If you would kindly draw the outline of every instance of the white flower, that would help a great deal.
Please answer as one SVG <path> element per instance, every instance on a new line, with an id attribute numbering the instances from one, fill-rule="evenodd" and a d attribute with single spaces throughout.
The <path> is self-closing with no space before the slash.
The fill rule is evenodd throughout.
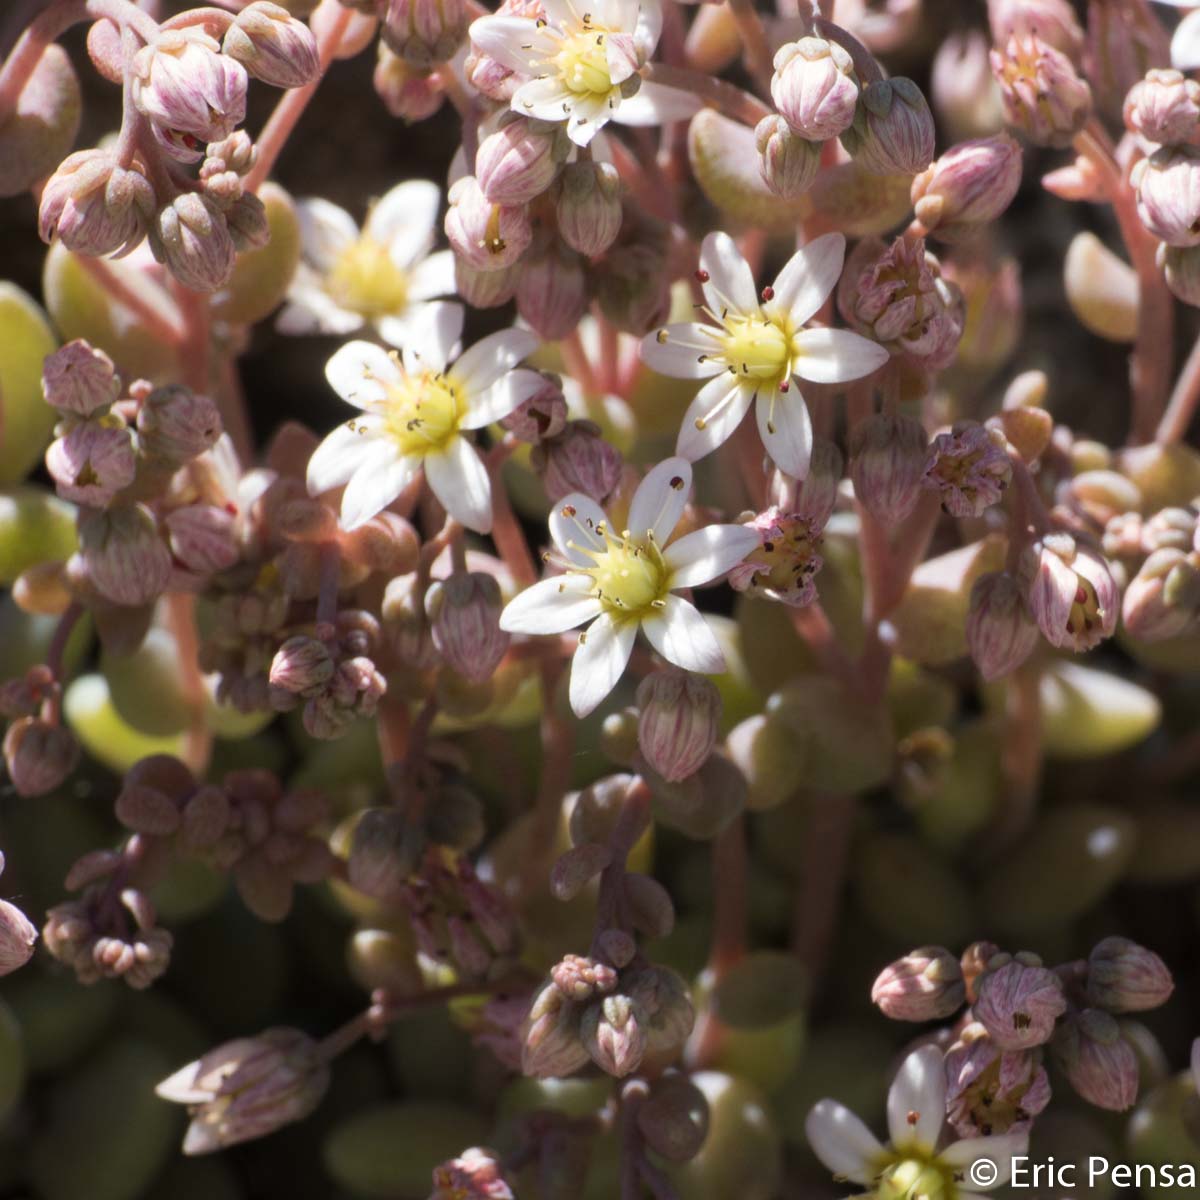
<path id="1" fill-rule="evenodd" d="M 451 516 L 472 530 L 488 532 L 491 526 L 491 489 L 487 471 L 476 450 L 463 435 L 501 419 L 545 385 L 537 372 L 511 369 L 539 345 L 535 335 L 515 328 L 490 335 L 456 358 L 463 319 L 463 307 L 449 302 L 429 305 L 400 356 L 372 343 L 357 340 L 341 347 L 327 363 L 326 376 L 337 394 L 363 412 L 331 433 L 314 452 L 307 467 L 307 487 L 312 496 L 346 484 L 340 509 L 343 528 L 351 529 L 367 521 L 396 499 L 423 469 L 430 489 Z"/>
<path id="2" fill-rule="evenodd" d="M 440 189 L 431 182 L 415 179 L 392 188 L 372 207 L 362 232 L 348 212 L 321 198 L 300 199 L 297 204 L 303 255 L 276 326 L 284 334 L 351 334 L 371 324 L 390 345 L 403 346 L 427 301 L 456 293 L 453 253 L 448 250 L 431 254 L 441 199 Z"/>
<path id="3" fill-rule="evenodd" d="M 545 21 L 513 16 L 486 16 L 474 21 L 469 36 L 478 48 L 510 69 L 530 78 L 513 93 L 510 107 L 519 114 L 553 122 L 566 121 L 569 138 L 584 147 L 610 119 L 628 125 L 651 125 L 694 115 L 700 104 L 691 94 L 642 80 L 639 73 L 654 51 L 662 28 L 661 0 L 599 0 L 576 7 L 568 0 L 544 0 Z"/>
<path id="4" fill-rule="evenodd" d="M 876 343 L 853 332 L 822 327 L 804 328 L 836 286 L 844 265 L 845 239 L 840 233 L 823 235 L 795 253 L 773 283 L 758 296 L 750 268 L 727 233 L 708 234 L 702 245 L 699 274 L 711 323 L 670 324 L 642 340 L 643 360 L 663 374 L 686 378 L 714 377 L 700 389 L 686 413 L 675 451 L 693 462 L 716 449 L 734 432 L 754 400 L 762 443 L 775 463 L 788 475 L 802 479 L 807 473 L 812 441 L 811 421 L 803 396 L 792 387 L 794 377 L 824 384 L 842 383 L 868 375 L 888 361 L 888 352 Z"/>
<path id="5" fill-rule="evenodd" d="M 758 544 L 757 534 L 739 525 L 706 526 L 667 545 L 686 505 L 692 481 L 691 465 L 682 458 L 670 458 L 654 467 L 641 482 L 632 500 L 625 532 L 617 533 L 595 501 L 577 492 L 562 499 L 550 516 L 550 532 L 566 572 L 530 586 L 507 605 L 501 617 L 500 628 L 514 633 L 559 634 L 590 621 L 573 659 L 569 692 L 572 709 L 581 717 L 593 711 L 617 683 L 629 659 L 639 626 L 660 655 L 679 667 L 696 672 L 719 673 L 726 667 L 716 639 L 696 607 L 672 592 L 710 582 L 733 567 Z"/>
<path id="6" fill-rule="evenodd" d="M 889 1090 L 887 1110 L 890 1142 L 883 1146 L 859 1118 L 834 1100 L 825 1099 L 814 1106 L 806 1120 L 806 1135 L 816 1156 L 839 1178 L 866 1186 L 877 1200 L 954 1200 L 1005 1185 L 1010 1177 L 1013 1157 L 1025 1154 L 1029 1136 L 1020 1134 L 964 1139 L 936 1149 L 945 1123 L 946 1084 L 943 1054 L 936 1046 L 924 1046 L 907 1056 Z M 971 1165 L 985 1158 L 990 1162 L 974 1172 Z M 996 1169 L 994 1177 L 988 1168 L 993 1163 Z"/>

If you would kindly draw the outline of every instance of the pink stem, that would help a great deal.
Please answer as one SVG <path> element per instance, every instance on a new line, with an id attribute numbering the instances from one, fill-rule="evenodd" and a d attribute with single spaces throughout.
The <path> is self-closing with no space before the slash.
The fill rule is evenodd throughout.
<path id="1" fill-rule="evenodd" d="M 1196 339 L 1172 393 L 1165 412 L 1156 432 L 1155 439 L 1160 445 L 1169 445 L 1182 440 L 1194 415 L 1197 404 L 1200 399 L 1200 338 Z"/>

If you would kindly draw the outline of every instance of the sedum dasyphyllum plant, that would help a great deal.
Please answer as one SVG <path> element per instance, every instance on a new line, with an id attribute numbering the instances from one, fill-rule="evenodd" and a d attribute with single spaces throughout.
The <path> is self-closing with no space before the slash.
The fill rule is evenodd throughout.
<path id="1" fill-rule="evenodd" d="M 1020 1184 L 1020 1162 L 1127 1164 L 1143 1190 L 1200 1169 L 1200 1031 L 1194 1018 L 1200 856 L 1200 453 L 1190 443 L 1200 377 L 1200 6 L 1144 0 L 806 1 L 504 0 L 494 12 L 473 0 L 13 0 L 0 15 L 0 176 L 6 251 L 0 301 L 0 690 L 5 769 L 0 818 L 0 1194 L 51 1200 L 484 1200 L 949 1199 Z"/>

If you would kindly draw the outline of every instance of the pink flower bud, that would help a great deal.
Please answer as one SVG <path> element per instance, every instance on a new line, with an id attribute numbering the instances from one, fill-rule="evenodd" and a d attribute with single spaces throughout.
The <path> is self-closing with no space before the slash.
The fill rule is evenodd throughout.
<path id="1" fill-rule="evenodd" d="M 1162 959 L 1151 951 L 1124 937 L 1109 937 L 1096 944 L 1088 958 L 1086 987 L 1089 1004 L 1112 1013 L 1138 1012 L 1157 1008 L 1168 1000 L 1174 989 L 1172 974 Z"/>
<path id="2" fill-rule="evenodd" d="M 468 35 L 469 17 L 465 0 L 386 0 L 381 34 L 390 48 L 412 66 L 426 68 L 450 61 Z"/>
<path id="3" fill-rule="evenodd" d="M 550 972 L 556 986 L 566 999 L 581 1002 L 589 1000 L 598 993 L 602 995 L 613 992 L 617 986 L 618 978 L 617 972 L 610 966 L 590 958 L 574 955 L 566 955 Z"/>
<path id="4" fill-rule="evenodd" d="M 775 53 L 771 92 L 775 106 L 797 136 L 807 141 L 822 142 L 839 136 L 848 129 L 854 120 L 859 97 L 859 89 L 850 55 L 840 44 L 815 36 L 809 36 L 784 45 Z"/>
<path id="5" fill-rule="evenodd" d="M 567 407 L 559 377 L 543 373 L 545 384 L 541 389 L 507 416 L 501 419 L 500 425 L 520 441 L 535 445 L 562 432 L 567 422 Z"/>
<path id="6" fill-rule="evenodd" d="M 521 264 L 517 263 L 502 269 L 476 269 L 455 253 L 455 288 L 459 296 L 471 306 L 481 308 L 492 308 L 506 304 L 513 298 L 521 272 Z"/>
<path id="7" fill-rule="evenodd" d="M 977 999 L 972 1010 L 974 1018 L 982 1024 L 997 1046 L 1004 1050 L 1024 1050 L 1047 1042 L 1053 1033 L 1057 1019 L 1066 1011 L 1067 1005 L 1061 982 L 1053 972 L 1041 966 L 1032 966 L 1015 959 L 987 972 L 977 982 Z"/>
<path id="8" fill-rule="evenodd" d="M 234 518 L 224 509 L 209 505 L 197 504 L 174 510 L 165 519 L 169 545 L 174 556 L 186 569 L 198 575 L 207 576 L 230 568 L 239 560 L 239 554 L 236 542 Z"/>
<path id="9" fill-rule="evenodd" d="M 589 1054 L 580 1040 L 580 1015 L 578 1006 L 566 1001 L 558 987 L 551 982 L 538 994 L 526 1019 L 522 1042 L 521 1069 L 525 1075 L 537 1078 L 565 1077 L 576 1071 L 589 1061 Z"/>
<path id="10" fill-rule="evenodd" d="M 849 438 L 850 472 L 857 499 L 881 524 L 889 526 L 899 523 L 913 511 L 921 490 L 921 480 L 927 456 L 927 437 L 919 421 L 903 415 L 875 414 L 856 425 Z"/>
<path id="11" fill-rule="evenodd" d="M 322 691 L 332 678 L 335 667 L 329 648 L 319 639 L 303 635 L 296 635 L 284 641 L 272 660 L 269 675 L 271 685 L 296 695 L 309 696 L 317 694 Z"/>
<path id="12" fill-rule="evenodd" d="M 480 1148 L 470 1148 L 459 1156 L 436 1167 L 433 1172 L 433 1191 L 428 1200 L 514 1200 L 514 1194 L 504 1177 L 495 1152 Z"/>
<path id="13" fill-rule="evenodd" d="M 1184 632 L 1197 616 L 1196 591 L 1197 568 L 1191 556 L 1178 549 L 1162 548 L 1150 554 L 1125 590 L 1122 600 L 1122 617 L 1126 630 L 1132 637 L 1149 642 L 1172 638 Z"/>
<path id="14" fill-rule="evenodd" d="M 500 205 L 521 205 L 534 200 L 550 187 L 557 175 L 569 145 L 562 126 L 514 116 L 480 143 L 475 160 L 475 175 L 481 190 L 490 203 Z"/>
<path id="15" fill-rule="evenodd" d="M 176 197 L 172 203 L 159 211 L 149 231 L 149 242 L 155 257 L 185 286 L 200 292 L 212 292 L 226 284 L 232 275 L 235 259 L 235 245 L 222 212 L 212 199 L 197 192 L 186 192 Z"/>
<path id="16" fill-rule="evenodd" d="M 989 507 L 1000 500 L 1012 477 L 1012 465 L 1006 449 L 1006 440 L 1003 435 L 973 421 L 956 423 L 950 432 L 937 435 L 931 444 L 922 483 L 925 487 L 938 493 L 944 510 L 955 517 L 978 517 Z"/>
<path id="17" fill-rule="evenodd" d="M 18 794 L 24 797 L 40 796 L 54 790 L 73 772 L 79 756 L 78 744 L 69 729 L 35 717 L 25 717 L 13 722 L 6 732 L 3 742 L 3 753 L 11 781 Z"/>
<path id="18" fill-rule="evenodd" d="M 1098 1009 L 1089 1008 L 1066 1021 L 1055 1037 L 1052 1047 L 1055 1058 L 1074 1090 L 1086 1101 L 1108 1111 L 1121 1112 L 1132 1107 L 1137 1097 L 1139 1076 L 1137 1058 L 1133 1049 L 1123 1037 L 1115 1018 Z"/>
<path id="19" fill-rule="evenodd" d="M 57 493 L 65 499 L 81 505 L 99 508 L 107 504 L 115 494 L 133 482 L 136 472 L 136 463 L 131 432 L 124 425 L 110 420 L 70 422 L 65 432 L 50 445 L 45 456 L 47 470 L 55 481 Z"/>
<path id="20" fill-rule="evenodd" d="M 1200 247 L 1176 247 L 1160 244 L 1157 257 L 1158 264 L 1173 295 L 1182 302 L 1200 308 Z"/>
<path id="21" fill-rule="evenodd" d="M 1087 83 L 1079 77 L 1070 59 L 1034 34 L 1015 35 L 991 54 L 992 70 L 1000 85 L 1006 120 L 1039 145 L 1057 147 L 1069 145 L 1074 136 L 1085 124 L 1092 111 L 1092 95 Z"/>
<path id="22" fill-rule="evenodd" d="M 640 712 L 638 724 L 638 742 L 642 755 L 658 775 L 670 782 L 677 782 L 695 774 L 707 760 L 715 745 L 722 711 L 721 698 L 715 686 L 706 678 L 678 668 L 671 667 L 647 676 L 638 687 L 637 702 Z"/>
<path id="23" fill-rule="evenodd" d="M 556 210 L 559 233 L 566 244 L 586 257 L 596 257 L 609 249 L 618 236 L 623 218 L 623 211 L 620 198 L 620 179 L 612 164 L 589 161 L 572 163 L 563 168 Z"/>
<path id="24" fill-rule="evenodd" d="M 1021 561 L 1021 578 L 1026 588 L 1029 608 L 1043 635 L 1053 645 L 1078 651 L 1090 649 L 1114 633 L 1119 607 L 1118 589 L 1105 561 L 1090 550 L 1078 547 L 1074 538 L 1065 533 L 1051 532 L 1026 550 Z"/>
<path id="25" fill-rule="evenodd" d="M 445 220 L 445 232 L 454 250 L 470 266 L 483 271 L 493 271 L 510 266 L 518 261 L 532 240 L 532 228 L 528 212 L 523 206 L 497 205 L 487 200 L 477 180 L 471 175 L 457 181 L 448 191 L 449 207 Z"/>
<path id="26" fill-rule="evenodd" d="M 265 1135 L 309 1115 L 319 1103 L 329 1083 L 329 1068 L 317 1043 L 297 1029 L 271 1028 L 256 1036 L 225 1043 L 174 1073 L 154 1089 L 162 1099 L 188 1105 L 192 1117 L 183 1146 L 184 1154 L 208 1153 Z"/>
<path id="27" fill-rule="evenodd" d="M 1038 642 L 1040 632 L 1028 614 L 1023 590 L 1014 576 L 1006 572 L 981 575 L 972 588 L 970 606 L 966 627 L 966 637 L 971 656 L 984 679 L 990 681 L 1007 676 L 1027 659 Z"/>
<path id="28" fill-rule="evenodd" d="M 482 683 L 491 678 L 508 648 L 511 636 L 500 629 L 499 620 L 503 604 L 498 583 L 492 575 L 481 572 L 456 572 L 444 581 L 434 583 L 426 593 L 425 604 L 434 644 L 445 663 L 462 677 L 474 683 Z"/>
<path id="29" fill-rule="evenodd" d="M 730 571 L 728 581 L 735 590 L 750 593 L 796 607 L 803 607 L 816 598 L 815 578 L 824 562 L 818 551 L 822 543 L 820 528 L 816 522 L 797 513 L 784 512 L 773 506 L 755 517 L 749 524 L 759 536 L 760 545 Z"/>
<path id="30" fill-rule="evenodd" d="M 0 977 L 9 974 L 21 967 L 32 957 L 38 934 L 36 928 L 18 907 L 7 901 L 0 900 Z"/>
<path id="31" fill-rule="evenodd" d="M 161 595 L 169 583 L 171 571 L 171 556 L 160 538 L 153 517 L 141 504 L 91 514 L 81 521 L 79 530 L 81 553 L 88 579 L 99 593 L 116 604 L 132 606 L 147 604 Z"/>
<path id="32" fill-rule="evenodd" d="M 245 118 L 247 74 L 242 64 L 221 53 L 217 42 L 196 27 L 161 32 L 154 42 L 140 49 L 133 60 L 132 94 L 135 105 L 150 121 L 168 130 L 190 135 L 204 143 L 216 142 L 232 133 Z"/>
<path id="33" fill-rule="evenodd" d="M 517 310 L 523 320 L 546 341 L 556 341 L 571 332 L 585 313 L 588 299 L 588 283 L 583 262 L 579 255 L 561 244 L 552 244 L 545 252 L 524 259 L 516 289 Z"/>
<path id="34" fill-rule="evenodd" d="M 221 435 L 222 427 L 218 409 L 212 400 L 179 385 L 166 385 L 156 389 L 142 402 L 137 419 L 139 448 L 142 453 L 170 464 L 181 465 L 198 457 L 213 446 Z"/>
<path id="35" fill-rule="evenodd" d="M 965 984 L 958 959 L 942 947 L 931 946 L 918 949 L 889 965 L 877 978 L 872 988 L 871 999 L 891 1019 L 920 1022 L 950 1017 L 965 1004 Z"/>
<path id="36" fill-rule="evenodd" d="M 924 239 L 896 238 L 889 248 L 878 238 L 863 239 L 851 254 L 837 290 L 837 306 L 846 320 L 859 332 L 881 343 L 894 354 L 907 355 L 928 370 L 942 370 L 953 362 L 965 324 L 964 302 L 957 286 L 943 276 L 938 259 L 926 249 Z"/>
<path id="37" fill-rule="evenodd" d="M 932 114 L 920 88 L 910 79 L 897 77 L 873 82 L 863 89 L 854 122 L 841 136 L 844 147 L 863 168 L 875 174 L 914 175 L 926 169 L 933 160 L 935 149 L 935 132 Z"/>
<path id="38" fill-rule="evenodd" d="M 1035 34 L 1046 44 L 1056 49 L 1073 61 L 1078 61 L 1083 49 L 1084 33 L 1068 0 L 988 0 L 988 13 L 992 39 L 997 45 L 1006 45 L 1011 37 L 1025 37 Z"/>
<path id="39" fill-rule="evenodd" d="M 821 146 L 819 142 L 806 140 L 794 133 L 785 119 L 777 115 L 767 115 L 755 127 L 755 139 L 761 179 L 773 193 L 785 199 L 798 197 L 810 188 L 815 181 L 820 168 Z"/>
<path id="40" fill-rule="evenodd" d="M 970 1024 L 963 1030 L 959 1041 L 947 1052 L 944 1063 L 947 1082 L 947 1117 L 960 1138 L 968 1138 L 1028 1132 L 1036 1116 L 1045 1109 L 1051 1098 L 1051 1089 L 1040 1051 L 1001 1051 L 979 1024 Z"/>
<path id="41" fill-rule="evenodd" d="M 241 194 L 223 209 L 226 226 L 236 250 L 243 251 L 262 248 L 270 241 L 270 230 L 265 208 L 261 200 L 251 193 L 246 192 Z"/>
<path id="42" fill-rule="evenodd" d="M 1200 244 L 1200 149 L 1189 146 L 1161 147 L 1149 157 L 1137 163 L 1130 177 L 1137 193 L 1137 209 L 1140 220 L 1149 232 L 1171 246 L 1188 247 Z"/>
<path id="43" fill-rule="evenodd" d="M 1188 142 L 1200 126 L 1200 84 L 1175 69 L 1151 69 L 1129 92 L 1125 99 L 1123 113 L 1127 128 L 1150 142 L 1160 144 L 1176 144 Z"/>
<path id="44" fill-rule="evenodd" d="M 154 189 L 138 169 L 120 167 L 108 151 L 86 150 L 68 156 L 49 179 L 42 193 L 39 211 L 39 234 L 48 243 L 57 238 L 70 250 L 92 256 L 127 253 L 143 240 L 156 206 Z"/>
<path id="45" fill-rule="evenodd" d="M 102 415 L 120 395 L 121 385 L 110 356 L 81 339 L 75 339 L 47 357 L 43 362 L 42 389 L 46 403 L 64 415 L 70 414 L 83 417 Z"/>
<path id="46" fill-rule="evenodd" d="M 619 482 L 623 463 L 620 453 L 604 439 L 598 426 L 589 421 L 569 421 L 560 436 L 546 439 L 535 448 L 532 458 L 533 465 L 540 474 L 548 498 L 554 503 L 573 492 L 580 492 L 601 503 Z"/>
<path id="47" fill-rule="evenodd" d="M 602 1070 L 617 1078 L 622 1078 L 638 1069 L 646 1050 L 646 1038 L 642 1026 L 645 1018 L 638 1004 L 627 995 L 616 993 L 590 1005 L 583 1015 L 580 1027 L 580 1038 L 591 1059 Z"/>
<path id="48" fill-rule="evenodd" d="M 1021 181 L 1022 155 L 1020 147 L 1010 135 L 1002 133 L 993 137 L 965 142 L 953 147 L 913 181 L 912 196 L 915 214 L 927 231 L 941 241 L 953 243 L 975 236 L 981 228 L 1000 217 L 1013 201 Z"/>
<path id="49" fill-rule="evenodd" d="M 391 51 L 381 39 L 378 45 L 378 60 L 373 76 L 373 86 L 390 115 L 410 123 L 421 121 L 431 116 L 441 108 L 445 100 L 445 86 L 441 74 L 435 70 L 423 70 L 410 66 L 403 58 Z"/>
<path id="50" fill-rule="evenodd" d="M 303 86 L 317 79 L 320 73 L 320 57 L 315 37 L 306 25 L 291 15 L 286 8 L 266 0 L 256 0 L 240 12 L 225 33 L 222 45 L 223 54 L 242 64 L 251 75 L 275 87 L 292 88 Z"/>

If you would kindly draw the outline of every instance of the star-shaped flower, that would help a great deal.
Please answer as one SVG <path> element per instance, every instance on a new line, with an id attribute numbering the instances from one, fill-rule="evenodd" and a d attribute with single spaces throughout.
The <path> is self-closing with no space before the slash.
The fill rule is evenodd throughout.
<path id="1" fill-rule="evenodd" d="M 740 525 L 708 525 L 667 544 L 683 513 L 691 487 L 692 469 L 686 459 L 675 457 L 656 465 L 643 480 L 632 498 L 626 529 L 618 531 L 594 501 L 577 492 L 558 502 L 550 518 L 550 532 L 565 573 L 551 576 L 529 587 L 508 604 L 501 617 L 501 628 L 514 633 L 559 634 L 588 622 L 572 663 L 569 696 L 576 715 L 585 717 L 610 693 L 626 667 L 639 627 L 662 656 L 683 669 L 706 673 L 724 672 L 726 664 L 716 639 L 696 607 L 674 592 L 713 581 L 742 560 L 758 543 L 757 533 Z"/>
<path id="2" fill-rule="evenodd" d="M 296 207 L 301 230 L 302 258 L 276 326 L 284 334 L 350 334 L 371 325 L 390 345 L 403 346 L 429 300 L 455 294 L 454 254 L 448 250 L 431 254 L 441 199 L 440 189 L 431 182 L 415 179 L 392 188 L 373 205 L 361 232 L 349 213 L 321 197 L 298 200 Z"/>
<path id="3" fill-rule="evenodd" d="M 307 486 L 313 496 L 346 484 L 341 504 L 342 525 L 348 530 L 365 523 L 395 500 L 423 469 L 428 486 L 450 515 L 473 531 L 488 532 L 491 526 L 491 488 L 486 468 L 466 435 L 501 419 L 544 386 L 544 379 L 534 371 L 512 369 L 539 345 L 536 336 L 526 331 L 511 329 L 492 334 L 457 357 L 464 310 L 454 303 L 429 304 L 400 356 L 368 341 L 352 341 L 338 350 L 326 365 L 326 377 L 340 397 L 363 412 L 333 431 L 314 452 L 307 467 Z"/>
<path id="4" fill-rule="evenodd" d="M 823 384 L 839 384 L 868 375 L 888 361 L 888 352 L 876 343 L 853 332 L 822 327 L 805 328 L 837 285 L 844 262 L 845 240 L 841 234 L 826 234 L 796 252 L 771 286 L 758 295 L 750 268 L 727 233 L 708 234 L 702 245 L 698 277 L 702 283 L 709 322 L 670 324 L 643 339 L 642 359 L 662 374 L 685 378 L 711 377 L 689 406 L 676 445 L 677 453 L 693 461 L 710 453 L 730 437 L 755 400 L 758 426 L 766 451 L 785 474 L 802 479 L 808 470 L 813 431 L 807 407 L 793 380 L 804 379 Z"/>

